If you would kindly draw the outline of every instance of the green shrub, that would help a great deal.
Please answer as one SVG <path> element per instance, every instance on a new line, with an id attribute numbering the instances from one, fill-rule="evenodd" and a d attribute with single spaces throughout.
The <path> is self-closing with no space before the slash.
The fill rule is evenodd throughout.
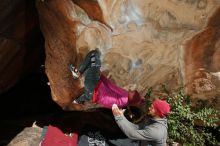
<path id="1" fill-rule="evenodd" d="M 171 106 L 171 112 L 168 117 L 168 134 L 169 138 L 168 139 L 168 143 L 177 142 L 183 145 L 188 146 L 206 146 L 208 145 L 219 146 L 220 144 L 216 137 L 212 134 L 209 129 L 212 128 L 210 129 L 216 130 L 218 127 L 216 123 L 219 121 L 218 114 L 217 110 L 211 107 L 201 107 L 193 108 L 191 102 L 190 97 L 186 95 L 182 89 L 181 89 L 176 93 L 170 93 L 166 90 L 165 86 L 163 86 L 163 90 L 165 91 L 167 96 L 165 97 L 160 97 L 162 98 L 166 98 L 166 99 Z M 145 98 L 149 99 L 149 96 L 150 98 L 152 92 L 152 88 L 150 88 L 147 93 L 145 97 Z M 145 100 L 147 101 L 147 106 L 149 106 L 149 100 Z M 220 132 L 219 129 L 217 136 Z"/>

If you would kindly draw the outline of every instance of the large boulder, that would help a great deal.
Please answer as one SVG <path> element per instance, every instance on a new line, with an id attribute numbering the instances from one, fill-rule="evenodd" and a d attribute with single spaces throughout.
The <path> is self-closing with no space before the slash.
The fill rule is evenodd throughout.
<path id="1" fill-rule="evenodd" d="M 219 97 L 219 78 L 215 76 L 220 70 L 218 62 L 219 60 L 219 40 L 218 35 L 219 23 L 218 14 L 220 2 L 216 1 L 199 0 L 195 1 L 155 1 L 151 0 L 147 1 L 140 0 L 134 1 L 130 0 L 122 1 L 98 1 L 81 0 L 77 1 L 66 0 L 61 2 L 58 0 L 46 0 L 42 1 L 36 0 L 41 24 L 41 29 L 45 37 L 46 59 L 46 72 L 50 82 L 52 93 L 52 98 L 63 108 L 79 96 L 80 90 L 83 86 L 79 80 L 73 80 L 67 66 L 71 64 L 78 66 L 88 51 L 98 47 L 102 53 L 102 60 L 103 64 L 102 69 L 103 73 L 119 86 L 126 89 L 131 88 L 136 88 L 144 95 L 149 87 L 159 88 L 161 84 L 165 84 L 169 89 L 174 90 L 180 87 L 186 87 L 187 91 L 190 95 L 202 94 L 206 96 L 210 90 L 215 91 L 216 97 Z M 203 68 L 210 77 L 210 79 L 198 81 L 197 71 Z M 199 82 L 204 83 L 204 90 L 196 86 L 203 86 Z"/>
<path id="2" fill-rule="evenodd" d="M 35 3 L 26 0 L 18 1 L 14 0 L 10 5 L 6 0 L 0 4 L 3 14 L 0 18 L 1 22 L 0 33 L 1 63 L 0 72 L 2 75 L 0 81 L 0 91 L 3 92 L 9 89 L 28 71 L 32 70 L 42 50 L 45 48 L 45 69 L 50 85 L 52 99 L 61 107 L 66 110 L 83 110 L 84 106 L 72 102 L 81 95 L 83 91 L 82 78 L 75 80 L 72 77 L 68 67 L 71 64 L 78 67 L 82 60 L 89 51 L 95 48 L 100 48 L 102 55 L 102 72 L 116 84 L 126 89 L 135 88 L 144 95 L 149 87 L 153 87 L 159 91 L 161 84 L 165 84 L 169 90 L 176 90 L 180 87 L 185 87 L 186 91 L 195 100 L 199 99 L 212 101 L 219 108 L 220 81 L 219 50 L 219 21 L 220 1 L 210 0 L 199 0 L 189 1 L 167 0 L 161 1 L 147 0 L 126 0 L 122 1 L 118 0 L 111 1 L 93 0 L 54 0 L 35 0 Z M 40 22 L 40 29 L 44 38 L 44 48 L 40 45 L 43 41 L 39 31 L 38 18 Z M 38 14 L 35 9 L 29 9 L 36 6 Z"/>

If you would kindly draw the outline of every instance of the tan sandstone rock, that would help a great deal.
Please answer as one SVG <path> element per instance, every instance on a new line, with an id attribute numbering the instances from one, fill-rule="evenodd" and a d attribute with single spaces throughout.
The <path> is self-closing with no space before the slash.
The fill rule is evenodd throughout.
<path id="1" fill-rule="evenodd" d="M 194 81 L 194 72 L 200 68 L 204 68 L 211 73 L 219 72 L 219 48 L 218 31 L 219 23 L 215 22 L 219 20 L 217 15 L 220 2 L 212 0 L 194 1 L 182 1 L 170 0 L 158 1 L 150 0 L 146 1 L 140 0 L 135 1 L 129 0 L 121 1 L 117 0 L 109 1 L 103 1 L 99 0 L 95 1 L 76 1 L 66 0 L 61 3 L 57 0 L 47 0 L 43 1 L 37 1 L 37 6 L 39 13 L 42 31 L 45 37 L 46 57 L 46 70 L 51 86 L 51 90 L 53 98 L 61 107 L 64 107 L 77 97 L 81 86 L 80 81 L 73 81 L 67 65 L 71 63 L 78 66 L 88 51 L 98 47 L 102 53 L 102 60 L 103 64 L 102 69 L 103 73 L 118 85 L 126 89 L 131 88 L 135 88 L 143 94 L 145 94 L 147 88 L 152 87 L 158 88 L 162 84 L 166 84 L 170 90 L 174 90 L 182 86 L 187 87 L 189 94 L 193 95 L 199 93 L 209 92 L 215 90 L 215 94 L 219 94 L 219 80 L 217 79 L 214 84 L 210 79 L 201 79 Z M 195 82 L 204 82 L 206 89 L 201 88 Z M 206 54 L 210 59 L 206 61 Z"/>

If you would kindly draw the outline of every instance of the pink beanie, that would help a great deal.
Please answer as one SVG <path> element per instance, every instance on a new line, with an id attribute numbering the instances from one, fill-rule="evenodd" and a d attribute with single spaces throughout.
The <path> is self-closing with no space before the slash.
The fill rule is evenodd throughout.
<path id="1" fill-rule="evenodd" d="M 152 104 L 156 112 L 156 114 L 162 118 L 166 116 L 170 111 L 170 105 L 164 100 L 163 100 L 158 99 L 154 100 Z"/>

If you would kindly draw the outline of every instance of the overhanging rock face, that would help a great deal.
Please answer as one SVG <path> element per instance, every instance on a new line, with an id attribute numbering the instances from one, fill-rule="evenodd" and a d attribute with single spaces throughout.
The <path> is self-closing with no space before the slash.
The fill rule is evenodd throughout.
<path id="1" fill-rule="evenodd" d="M 88 51 L 98 47 L 102 53 L 102 69 L 103 73 L 119 86 L 126 89 L 131 88 L 135 88 L 144 95 L 148 87 L 153 87 L 158 90 L 161 84 L 165 84 L 169 89 L 174 90 L 180 87 L 185 87 L 186 91 L 196 99 L 200 98 L 205 99 L 212 99 L 219 105 L 220 87 L 220 71 L 219 58 L 220 54 L 219 37 L 219 24 L 220 1 L 212 0 L 200 0 L 188 1 L 166 0 L 161 1 L 147 0 L 114 0 L 110 1 L 96 0 L 57 0 L 35 0 L 40 22 L 40 27 L 45 39 L 45 47 L 46 59 L 45 63 L 46 71 L 49 80 L 53 100 L 62 107 L 74 110 L 82 110 L 82 106 L 74 104 L 71 102 L 80 95 L 83 85 L 81 80 L 74 80 L 71 75 L 67 65 L 71 64 L 78 66 Z M 3 44 L 3 39 L 0 44 Z"/>
<path id="2" fill-rule="evenodd" d="M 219 96 L 219 77 L 220 65 L 216 62 L 219 62 L 219 19 L 218 17 L 220 2 L 216 1 L 195 1 L 191 2 L 163 0 L 165 1 L 155 1 L 151 0 L 147 1 L 141 0 L 134 1 L 130 0 L 122 1 L 117 0 L 111 1 L 105 1 L 99 0 L 95 1 L 83 0 L 76 1 L 66 0 L 61 2 L 58 0 L 49 0 L 41 1 L 37 0 L 36 2 L 41 24 L 41 28 L 45 38 L 46 58 L 46 72 L 50 82 L 53 99 L 62 107 L 64 107 L 72 102 L 77 97 L 80 90 L 83 86 L 79 80 L 76 81 L 72 79 L 68 66 L 70 64 L 78 66 L 88 51 L 97 47 L 101 49 L 103 66 L 102 67 L 103 73 L 118 85 L 126 89 L 131 88 L 135 88 L 145 95 L 147 87 L 153 87 L 158 88 L 161 84 L 165 84 L 171 90 L 184 86 L 191 95 L 204 94 L 212 92 L 214 96 Z M 202 69 L 205 70 L 205 77 L 195 72 Z M 76 105 L 72 105 L 72 109 L 81 110 Z M 199 85 L 204 82 L 205 85 Z"/>

